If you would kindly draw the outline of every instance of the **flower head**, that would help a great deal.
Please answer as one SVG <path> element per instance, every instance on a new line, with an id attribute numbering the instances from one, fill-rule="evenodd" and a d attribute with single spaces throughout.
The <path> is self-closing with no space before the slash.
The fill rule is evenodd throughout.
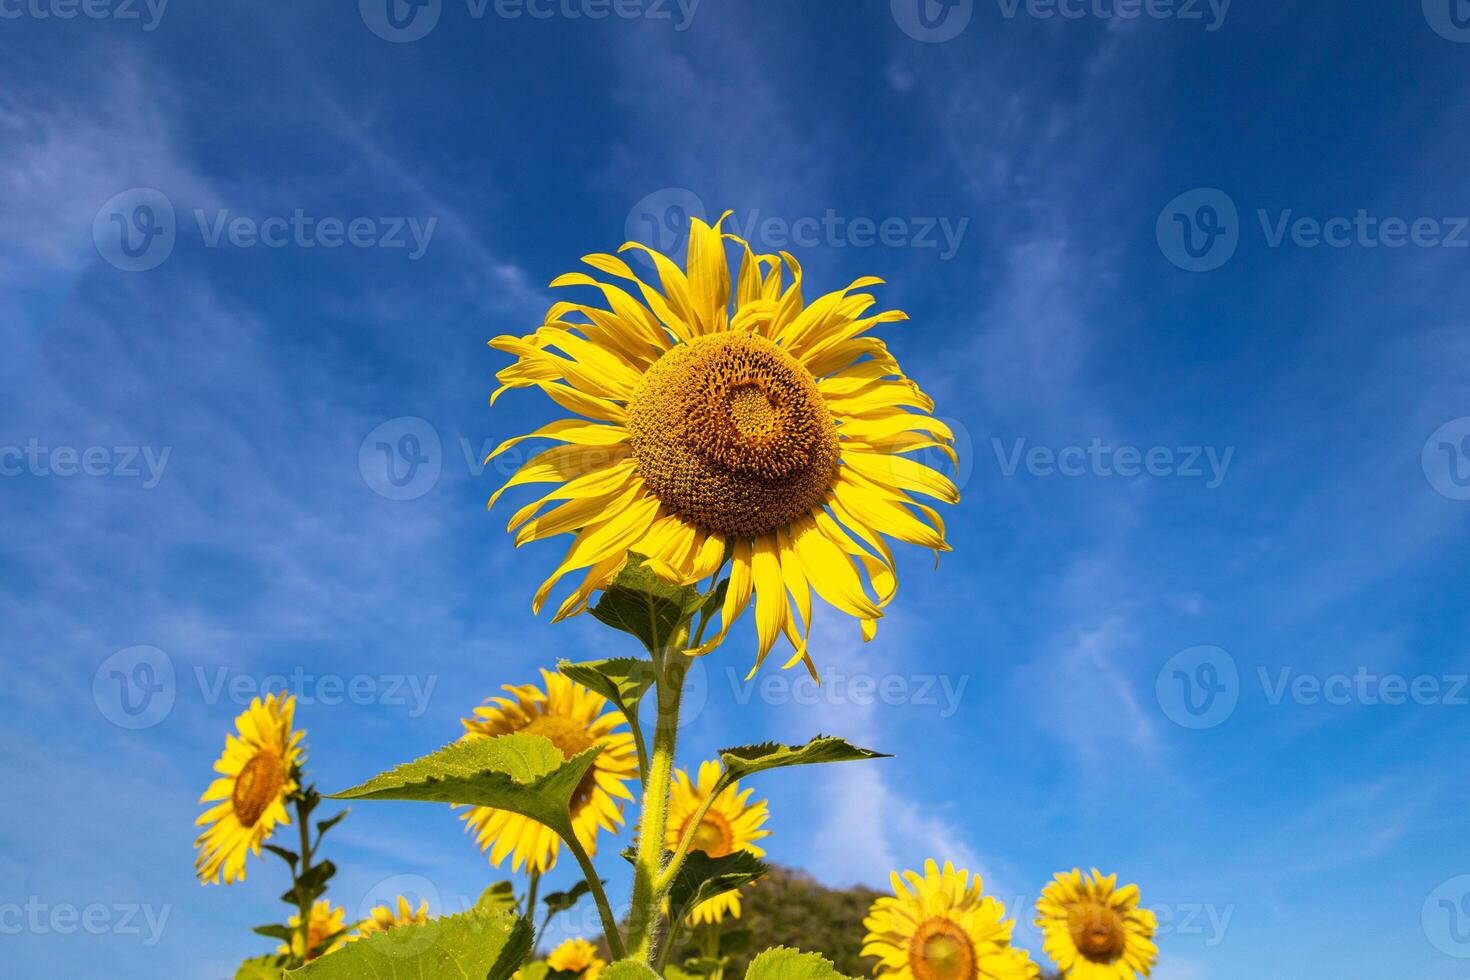
<path id="1" fill-rule="evenodd" d="M 569 939 L 557 947 L 546 960 L 547 966 L 553 971 L 564 971 L 576 974 L 580 980 L 597 980 L 607 964 L 598 954 L 597 948 L 590 942 L 584 939 Z"/>
<path id="2" fill-rule="evenodd" d="M 1058 873 L 1045 888 L 1037 904 L 1037 926 L 1043 930 L 1045 950 L 1070 980 L 1133 980 L 1138 973 L 1148 977 L 1157 957 L 1157 947 L 1152 940 L 1158 924 L 1152 911 L 1139 907 L 1140 891 L 1133 883 L 1118 889 L 1116 875 L 1105 876 L 1094 868 L 1089 876 L 1077 869 L 1069 873 Z"/>
<path id="3" fill-rule="evenodd" d="M 517 358 L 499 373 L 492 404 L 509 388 L 536 387 L 573 415 L 498 446 L 492 458 L 533 437 L 561 443 L 530 458 L 491 499 L 513 486 L 548 482 L 556 488 L 512 515 L 508 528 L 520 544 L 566 533 L 574 537 L 564 558 L 534 596 L 538 611 L 558 581 L 577 571 L 583 579 L 558 608 L 557 619 L 586 610 L 592 594 L 608 586 L 630 550 L 648 557 L 650 567 L 668 582 L 691 585 L 730 563 L 720 632 L 696 652 L 713 650 L 754 598 L 759 664 L 783 635 L 794 650 L 786 665 L 806 662 L 813 593 L 859 621 L 868 640 L 896 588 L 894 558 L 883 535 L 940 552 L 948 550 L 939 513 L 912 493 L 953 504 L 959 492 L 950 479 L 905 454 L 935 448 L 954 460 L 952 431 L 932 415 L 933 403 L 903 371 L 871 328 L 907 318 L 899 311 L 872 313 L 874 276 L 806 302 L 801 267 L 791 255 L 757 255 L 738 237 L 720 232 L 721 218 L 713 227 L 693 218 L 685 268 L 635 242 L 622 247 L 645 251 L 658 271 L 658 286 L 646 282 L 621 257 L 591 254 L 583 262 L 619 283 L 571 272 L 552 284 L 599 289 L 605 305 L 558 302 L 530 336 L 497 336 L 490 345 Z M 726 243 L 742 255 L 733 280 Z"/>
<path id="4" fill-rule="evenodd" d="M 622 802 L 634 800 L 624 783 L 636 777 L 637 759 L 632 736 L 618 711 L 609 709 L 608 700 L 558 673 L 542 669 L 544 690 L 533 684 L 505 687 L 508 697 L 492 697 L 463 722 L 467 738 L 493 737 L 517 732 L 544 736 L 568 759 L 596 745 L 603 748 L 574 794 L 571 807 L 572 824 L 578 839 L 590 854 L 595 852 L 597 835 L 602 829 L 614 833 L 622 821 Z M 553 830 L 523 815 L 486 807 L 472 807 L 462 817 L 493 864 L 498 866 L 510 855 L 514 870 L 525 866 L 543 873 L 555 865 L 561 842 Z"/>
<path id="5" fill-rule="evenodd" d="M 946 863 L 942 870 L 930 859 L 922 876 L 912 871 L 891 875 L 894 896 L 876 899 L 864 924 L 868 931 L 861 955 L 878 958 L 874 975 L 895 980 L 1035 980 L 1040 972 L 1025 951 L 1009 945 L 1014 922 L 1004 919 L 1004 906 L 993 897 L 983 896 L 981 879 Z"/>
<path id="6" fill-rule="evenodd" d="M 244 879 L 247 853 L 259 855 L 261 843 L 270 837 L 277 825 L 291 823 L 286 804 L 298 787 L 296 774 L 304 759 L 303 732 L 292 730 L 295 698 L 273 693 L 263 701 L 257 697 L 235 721 L 237 733 L 227 735 L 225 749 L 213 768 L 221 776 L 213 781 L 199 802 L 216 804 L 199 816 L 195 823 L 206 828 L 197 839 L 196 873 L 203 883 L 220 882 L 227 884 Z"/>
<path id="7" fill-rule="evenodd" d="M 373 908 L 366 919 L 359 923 L 356 932 L 348 938 L 350 942 L 364 939 L 376 933 L 387 932 L 402 926 L 411 925 L 424 925 L 429 921 L 427 900 L 421 901 L 419 907 L 415 910 L 404 896 L 398 895 L 395 909 L 383 904 Z"/>
<path id="8" fill-rule="evenodd" d="M 770 835 L 770 831 L 762 829 L 769 816 L 766 800 L 750 802 L 753 789 L 742 790 L 737 782 L 718 793 L 695 830 L 691 851 L 701 851 L 717 859 L 743 849 L 758 858 L 765 852 L 754 842 Z M 706 761 L 699 769 L 697 781 L 692 781 L 683 769 L 676 772 L 670 800 L 665 847 L 671 851 L 676 849 L 706 800 L 710 799 L 721 774 L 720 762 Z M 716 923 L 728 916 L 739 919 L 741 912 L 741 897 L 737 890 L 724 893 L 697 905 L 687 918 L 691 924 Z"/>
<path id="9" fill-rule="evenodd" d="M 323 899 L 313 903 L 308 921 L 307 938 L 304 950 L 300 933 L 295 931 L 289 945 L 283 944 L 278 949 L 279 954 L 292 955 L 304 961 L 309 961 L 340 948 L 346 943 L 341 937 L 344 930 L 345 908 L 334 908 L 329 900 Z M 287 923 L 293 931 L 300 927 L 300 913 L 291 916 Z"/>

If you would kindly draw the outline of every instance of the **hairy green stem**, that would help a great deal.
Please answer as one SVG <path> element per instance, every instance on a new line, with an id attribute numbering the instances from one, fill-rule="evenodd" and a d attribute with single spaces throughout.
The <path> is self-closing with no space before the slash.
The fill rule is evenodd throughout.
<path id="1" fill-rule="evenodd" d="M 304 807 L 305 797 L 298 796 L 296 805 L 300 836 L 301 856 L 301 863 L 299 876 L 293 866 L 293 890 L 296 894 L 299 918 L 298 931 L 301 938 L 301 954 L 298 966 L 304 965 L 311 955 L 309 926 L 311 909 L 311 901 L 300 882 L 306 878 L 311 868 L 312 851 L 309 828 L 309 812 Z M 292 960 L 296 959 L 293 949 Z"/>
<path id="2" fill-rule="evenodd" d="M 577 839 L 574 832 L 564 837 L 564 842 L 577 861 L 591 890 L 599 911 L 603 926 L 606 940 L 614 961 L 625 958 L 627 954 L 614 914 L 595 867 L 585 849 Z"/>

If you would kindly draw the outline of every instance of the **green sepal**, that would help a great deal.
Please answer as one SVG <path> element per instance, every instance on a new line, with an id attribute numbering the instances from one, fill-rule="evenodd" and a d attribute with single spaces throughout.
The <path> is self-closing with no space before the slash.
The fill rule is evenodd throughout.
<path id="1" fill-rule="evenodd" d="M 604 660 L 576 663 L 563 659 L 558 664 L 559 671 L 569 679 L 586 687 L 608 699 L 624 716 L 631 727 L 637 729 L 640 702 L 656 680 L 656 672 L 652 661 L 638 658 L 616 658 Z"/>
<path id="2" fill-rule="evenodd" d="M 636 637 L 652 655 L 658 656 L 666 650 L 678 630 L 700 606 L 704 599 L 694 587 L 670 585 L 646 566 L 646 557 L 630 551 L 623 566 L 608 585 L 598 602 L 591 610 L 593 616 L 607 625 Z"/>

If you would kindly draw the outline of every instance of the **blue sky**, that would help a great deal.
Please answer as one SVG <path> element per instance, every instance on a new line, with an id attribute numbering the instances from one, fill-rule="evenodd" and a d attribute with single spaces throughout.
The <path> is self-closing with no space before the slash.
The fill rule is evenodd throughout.
<path id="1" fill-rule="evenodd" d="M 441 745 L 480 699 L 562 657 L 630 652 L 594 622 L 533 619 L 529 596 L 560 548 L 513 549 L 485 503 L 498 474 L 475 463 L 485 448 L 551 415 L 535 396 L 485 403 L 503 358 L 483 342 L 537 324 L 556 275 L 636 234 L 670 246 L 670 215 L 728 209 L 759 245 L 791 248 L 822 288 L 880 274 L 883 301 L 911 314 L 886 340 L 961 435 L 963 502 L 947 514 L 953 555 L 904 555 L 899 598 L 872 645 L 836 619 L 816 626 L 828 689 L 743 687 L 751 629 L 709 660 L 684 737 L 686 763 L 731 743 L 836 732 L 896 754 L 892 762 L 768 777 L 772 857 L 842 886 L 937 857 L 974 867 L 1019 918 L 1052 871 L 1095 865 L 1137 882 L 1165 923 L 1158 979 L 1463 977 L 1470 947 L 1470 851 L 1463 756 L 1470 411 L 1470 185 L 1462 122 L 1470 105 L 1470 45 L 1447 3 L 1062 4 L 983 0 L 627 2 L 618 7 L 434 0 L 391 23 L 382 4 L 102 3 L 68 19 L 65 0 L 0 0 L 0 484 L 6 533 L 0 552 L 0 948 L 15 975 L 216 979 L 263 946 L 246 929 L 277 915 L 278 870 L 259 862 L 243 886 L 201 889 L 192 877 L 192 821 L 226 728 L 250 693 L 282 676 L 302 695 L 313 777 L 332 790 Z M 454 911 L 495 877 L 448 812 L 416 804 L 360 805 L 328 844 L 348 910 L 403 887 Z M 164 692 L 122 702 L 113 671 Z M 401 488 L 386 480 L 378 442 L 399 454 Z M 853 676 L 888 684 L 889 697 L 866 697 Z"/>

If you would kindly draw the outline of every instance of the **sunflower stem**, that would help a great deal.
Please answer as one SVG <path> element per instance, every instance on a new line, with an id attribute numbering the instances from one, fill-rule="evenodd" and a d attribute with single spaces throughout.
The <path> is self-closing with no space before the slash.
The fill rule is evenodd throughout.
<path id="1" fill-rule="evenodd" d="M 675 876 L 686 858 L 699 829 L 717 797 L 725 790 L 723 774 L 712 792 L 703 800 L 695 814 L 687 821 L 678 845 L 666 867 L 657 880 L 655 890 L 661 896 L 666 894 Z"/>
<path id="2" fill-rule="evenodd" d="M 306 805 L 306 796 L 298 792 L 295 802 L 299 827 L 301 850 L 300 874 L 293 866 L 293 892 L 297 898 L 298 916 L 298 930 L 301 940 L 301 954 L 298 961 L 293 949 L 292 958 L 296 966 L 303 966 L 312 953 L 309 947 L 311 902 L 306 890 L 302 884 L 312 866 L 312 848 L 310 840 L 309 821 L 310 810 Z"/>
<path id="3" fill-rule="evenodd" d="M 614 961 L 626 958 L 627 954 L 614 914 L 598 874 L 587 852 L 573 832 L 562 839 L 577 861 L 591 890 L 599 911 L 603 926 L 606 940 Z"/>
<path id="4" fill-rule="evenodd" d="M 657 886 L 664 870 L 668 807 L 683 690 L 689 659 L 681 652 L 687 644 L 689 630 L 687 620 L 678 630 L 667 650 L 655 656 L 657 717 L 648 778 L 643 795 L 643 807 L 639 826 L 630 915 L 628 945 L 632 957 L 651 966 L 658 922 L 661 914 L 662 895 Z"/>

